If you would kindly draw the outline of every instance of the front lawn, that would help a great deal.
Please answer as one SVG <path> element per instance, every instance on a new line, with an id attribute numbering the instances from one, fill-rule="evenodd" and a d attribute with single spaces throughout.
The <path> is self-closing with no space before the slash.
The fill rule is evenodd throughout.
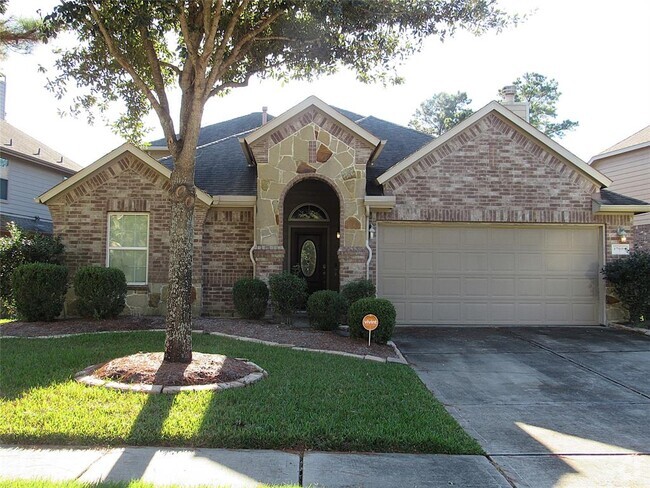
<path id="1" fill-rule="evenodd" d="M 193 335 L 195 351 L 248 358 L 269 372 L 269 377 L 249 387 L 219 392 L 188 392 L 173 396 L 122 392 L 82 385 L 72 380 L 74 373 L 92 364 L 135 353 L 161 350 L 165 334 L 158 332 L 131 332 L 87 335 L 55 339 L 1 339 L 0 378 L 0 442 L 15 444 L 98 445 L 131 445 L 398 452 L 481 454 L 481 449 L 430 394 L 411 369 L 402 365 L 377 363 L 339 356 L 288 350 L 200 334 Z"/>

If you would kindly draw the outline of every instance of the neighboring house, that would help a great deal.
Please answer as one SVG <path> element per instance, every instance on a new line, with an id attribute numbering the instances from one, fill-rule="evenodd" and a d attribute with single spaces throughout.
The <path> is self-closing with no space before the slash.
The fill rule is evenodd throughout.
<path id="1" fill-rule="evenodd" d="M 262 124 L 265 114 L 257 113 L 203 128 L 197 152 L 194 257 L 194 313 L 220 314 L 232 311 L 231 285 L 240 277 L 253 276 L 264 278 L 287 269 L 304 275 L 311 289 L 335 289 L 353 279 L 368 278 L 376 282 L 379 295 L 391 299 L 398 311 L 398 324 L 598 324 L 619 318 L 607 304 L 605 285 L 598 271 L 620 243 L 620 232 L 631 230 L 633 214 L 650 210 L 650 205 L 606 190 L 611 181 L 499 103 L 492 102 L 437 139 L 386 121 L 335 109 L 312 96 L 280 116 Z M 126 143 L 39 197 L 52 213 L 55 233 L 62 235 L 71 274 L 82 264 L 116 265 L 123 269 L 131 286 L 127 302 L 133 313 L 163 314 L 166 304 L 169 249 L 169 178 L 172 161 L 163 157 L 160 162 L 134 146 Z M 164 155 L 165 148 L 150 147 L 149 154 Z"/>
<path id="2" fill-rule="evenodd" d="M 595 156 L 591 158 L 590 165 L 613 180 L 610 189 L 641 200 L 650 201 L 650 124 L 648 126 Z M 634 244 L 637 248 L 650 250 L 650 212 L 634 216 Z"/>
<path id="3" fill-rule="evenodd" d="M 72 161 L 11 125 L 6 120 L 0 119 L 0 233 L 6 234 L 8 222 L 13 221 L 25 230 L 52 234 L 52 220 L 48 208 L 35 202 L 35 198 L 48 189 L 76 173 L 81 167 Z"/>

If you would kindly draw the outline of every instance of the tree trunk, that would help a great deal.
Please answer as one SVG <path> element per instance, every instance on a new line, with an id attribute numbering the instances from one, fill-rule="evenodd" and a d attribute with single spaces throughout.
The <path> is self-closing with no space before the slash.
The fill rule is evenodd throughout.
<path id="1" fill-rule="evenodd" d="M 181 161 L 176 161 L 171 180 L 171 201 L 170 248 L 169 273 L 169 291 L 167 305 L 165 353 L 163 360 L 173 362 L 188 363 L 192 361 L 192 338 L 191 334 L 192 318 L 192 280 L 195 190 L 193 179 L 193 172 Z"/>

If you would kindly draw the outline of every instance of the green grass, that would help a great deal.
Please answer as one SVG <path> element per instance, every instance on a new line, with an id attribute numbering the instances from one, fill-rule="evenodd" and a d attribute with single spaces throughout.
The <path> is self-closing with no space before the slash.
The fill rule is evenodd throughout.
<path id="1" fill-rule="evenodd" d="M 131 445 L 397 452 L 481 454 L 481 449 L 430 394 L 411 369 L 402 365 L 370 362 L 346 357 L 296 351 L 199 334 L 193 336 L 195 351 L 248 358 L 268 371 L 269 377 L 249 387 L 218 392 L 186 392 L 176 395 L 151 395 L 84 386 L 72 380 L 74 373 L 89 365 L 141 351 L 161 351 L 165 334 L 156 332 L 133 332 L 114 334 L 93 334 L 57 339 L 0 339 L 0 419 L 0 442 L 22 444 L 87 445 Z"/>
<path id="2" fill-rule="evenodd" d="M 60 481 L 38 480 L 0 480 L 0 488 L 152 488 L 161 486 L 139 481 L 106 482 L 88 483 L 76 481 Z M 297 488 L 299 485 L 258 485 L 262 488 Z M 175 488 L 179 485 L 163 485 L 167 488 Z M 213 488 L 215 485 L 209 485 Z M 201 488 L 201 486 L 196 487 Z"/>

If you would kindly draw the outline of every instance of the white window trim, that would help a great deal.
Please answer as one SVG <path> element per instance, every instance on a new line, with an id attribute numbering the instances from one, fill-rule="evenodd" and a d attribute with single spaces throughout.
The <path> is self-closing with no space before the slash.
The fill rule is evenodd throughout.
<path id="1" fill-rule="evenodd" d="M 145 278 L 145 282 L 127 282 L 127 285 L 135 286 L 148 284 L 149 256 L 150 218 L 150 214 L 146 212 L 108 212 L 107 216 L 106 241 L 106 267 L 109 267 L 110 255 L 110 250 L 126 250 L 124 251 L 133 250 L 146 250 L 146 257 Z M 145 248 L 141 247 L 126 247 L 112 248 L 110 245 L 110 228 L 111 216 L 115 215 L 147 216 L 147 245 Z"/>

